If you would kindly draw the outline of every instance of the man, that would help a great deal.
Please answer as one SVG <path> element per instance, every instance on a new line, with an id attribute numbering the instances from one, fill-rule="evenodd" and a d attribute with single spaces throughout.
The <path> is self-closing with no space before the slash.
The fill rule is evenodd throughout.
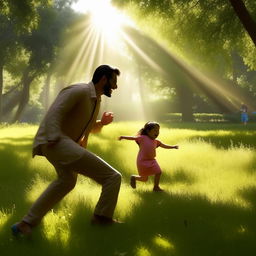
<path id="1" fill-rule="evenodd" d="M 110 98 L 113 90 L 117 89 L 117 76 L 120 75 L 120 71 L 107 65 L 101 65 L 95 70 L 92 80 L 89 84 L 74 84 L 63 89 L 59 94 L 49 109 L 38 130 L 34 140 L 33 151 L 33 156 L 38 155 L 45 156 L 50 163 L 54 166 L 57 173 L 57 179 L 50 184 L 32 206 L 27 215 L 19 222 L 13 225 L 11 229 L 14 235 L 24 234 L 25 235 L 31 233 L 33 227 L 38 225 L 47 212 L 69 192 L 74 188 L 79 174 L 89 177 L 102 185 L 102 191 L 94 212 L 93 223 L 104 224 L 117 222 L 113 218 L 114 208 L 115 210 L 121 182 L 121 174 L 97 156 L 86 150 L 87 140 L 89 133 L 95 131 L 100 131 L 103 126 L 112 122 L 113 118 L 112 113 L 104 113 L 101 120 L 96 121 L 99 109 L 102 94 Z"/>

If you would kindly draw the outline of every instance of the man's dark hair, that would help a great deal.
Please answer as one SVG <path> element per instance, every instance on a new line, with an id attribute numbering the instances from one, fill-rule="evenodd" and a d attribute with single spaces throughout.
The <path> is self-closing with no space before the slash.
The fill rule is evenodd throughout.
<path id="1" fill-rule="evenodd" d="M 112 78 L 113 73 L 117 74 L 115 75 L 120 75 L 120 73 L 119 69 L 110 67 L 109 65 L 99 65 L 101 66 L 97 67 L 93 75 L 92 82 L 95 84 L 99 82 L 101 78 L 105 75 L 108 80 L 111 78 Z"/>

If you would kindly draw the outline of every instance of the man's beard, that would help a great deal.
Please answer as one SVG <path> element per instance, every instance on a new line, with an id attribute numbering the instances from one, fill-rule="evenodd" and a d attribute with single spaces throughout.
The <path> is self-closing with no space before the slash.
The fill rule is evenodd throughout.
<path id="1" fill-rule="evenodd" d="M 108 80 L 103 89 L 104 91 L 104 95 L 108 97 L 111 97 L 111 89 L 112 91 L 111 84 L 109 82 Z"/>

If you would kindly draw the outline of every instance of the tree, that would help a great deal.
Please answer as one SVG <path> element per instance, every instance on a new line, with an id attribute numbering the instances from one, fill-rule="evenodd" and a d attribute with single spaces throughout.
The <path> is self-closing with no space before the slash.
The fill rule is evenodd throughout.
<path id="1" fill-rule="evenodd" d="M 203 1 L 205 0 L 175 0 L 171 1 L 167 0 L 160 1 L 146 0 L 148 1 L 136 0 L 124 1 L 114 0 L 114 3 L 127 8 L 138 22 L 139 26 L 149 33 L 154 34 L 154 38 L 161 38 L 168 41 L 168 46 L 177 52 L 192 65 L 197 67 L 205 73 L 210 70 L 215 72 L 221 77 L 225 79 L 232 79 L 232 75 L 233 67 L 231 53 L 235 52 L 243 57 L 244 62 L 251 68 L 256 67 L 256 63 L 252 56 L 251 47 L 250 42 L 241 22 L 240 21 L 229 1 L 217 0 Z M 248 9 L 252 14 L 256 14 L 255 4 L 250 0 L 246 1 Z M 210 93 L 202 92 L 209 97 L 216 103 L 219 104 L 218 93 Z M 228 83 L 224 87 L 231 92 L 236 91 L 238 88 Z M 201 84 L 197 84 L 200 88 L 202 90 Z M 220 94 L 220 99 L 224 96 Z"/>
<path id="2" fill-rule="evenodd" d="M 16 50 L 16 44 L 17 38 L 15 33 L 14 32 L 13 25 L 5 16 L 1 15 L 0 16 L 0 32 L 1 30 L 0 39 L 0 121 L 1 123 L 2 115 L 2 97 L 4 82 L 3 75 L 5 63 L 12 58 L 11 57 L 15 55 L 13 54 Z"/>
<path id="3" fill-rule="evenodd" d="M 6 117 L 9 114 L 18 106 L 17 110 L 12 121 L 20 120 L 25 107 L 28 103 L 30 98 L 30 88 L 34 81 L 44 75 L 48 76 L 48 81 L 53 71 L 53 66 L 56 60 L 58 53 L 58 49 L 63 31 L 68 28 L 70 17 L 74 17 L 74 13 L 70 8 L 70 4 L 75 0 L 35 0 L 31 1 L 27 0 L 4 0 L 0 2 L 0 18 L 4 20 L 0 25 L 1 36 L 0 45 L 0 58 L 3 64 L 0 67 L 12 74 L 13 78 L 19 76 L 20 78 L 19 86 L 14 85 L 2 97 L 3 87 L 3 79 L 1 79 L 3 73 L 0 73 L 0 106 L 3 101 L 4 113 Z M 16 87 L 16 91 L 11 89 Z"/>
<path id="4" fill-rule="evenodd" d="M 40 16 L 40 18 L 37 29 L 34 30 L 30 33 L 24 36 L 22 41 L 25 48 L 30 54 L 27 66 L 23 73 L 22 82 L 23 86 L 20 100 L 17 111 L 15 115 L 13 121 L 19 121 L 26 105 L 28 104 L 29 98 L 30 86 L 34 79 L 43 75 L 48 75 L 52 74 L 53 70 L 52 66 L 55 62 L 58 54 L 58 47 L 59 47 L 62 34 L 67 27 L 71 19 L 73 12 L 67 7 L 58 4 L 58 5 L 52 7 L 46 8 L 40 8 L 38 12 Z"/>
<path id="5" fill-rule="evenodd" d="M 18 34 L 19 33 L 26 32 L 37 26 L 38 16 L 37 7 L 40 6 L 45 7 L 50 5 L 51 0 L 32 0 L 34 1 L 28 0 L 1 0 L 0 3 L 0 14 L 5 16 L 8 20 L 12 21 L 15 26 L 15 28 Z"/>
<path id="6" fill-rule="evenodd" d="M 256 45 L 256 23 L 251 16 L 242 0 L 229 0 L 237 15 L 243 25 L 245 29 L 254 43 L 255 47 Z"/>
<path id="7" fill-rule="evenodd" d="M 17 52 L 20 48 L 19 41 L 21 35 L 28 32 L 33 28 L 37 27 L 37 21 L 38 15 L 36 9 L 39 3 L 43 6 L 47 6 L 49 1 L 47 0 L 40 1 L 38 0 L 31 1 L 27 0 L 2 0 L 0 3 L 0 60 L 0 123 L 2 118 L 2 98 L 4 83 L 3 76 L 3 72 L 6 64 L 14 58 L 16 57 Z"/>

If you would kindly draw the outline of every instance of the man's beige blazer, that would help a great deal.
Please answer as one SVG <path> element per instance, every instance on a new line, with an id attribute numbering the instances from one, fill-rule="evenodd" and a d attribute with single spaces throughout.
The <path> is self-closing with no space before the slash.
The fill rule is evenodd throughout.
<path id="1" fill-rule="evenodd" d="M 57 97 L 49 109 L 40 125 L 34 140 L 33 149 L 33 157 L 36 155 L 43 155 L 42 149 L 42 145 L 46 144 L 49 142 L 57 142 L 48 147 L 53 157 L 52 161 L 58 164 L 68 164 L 79 159 L 84 153 L 84 149 L 78 143 L 79 139 L 84 135 L 87 137 L 89 133 L 88 129 L 91 129 L 96 120 L 99 109 L 99 99 L 96 107 L 97 98 L 94 84 L 91 82 L 87 84 L 82 83 L 69 86 L 60 91 Z"/>

